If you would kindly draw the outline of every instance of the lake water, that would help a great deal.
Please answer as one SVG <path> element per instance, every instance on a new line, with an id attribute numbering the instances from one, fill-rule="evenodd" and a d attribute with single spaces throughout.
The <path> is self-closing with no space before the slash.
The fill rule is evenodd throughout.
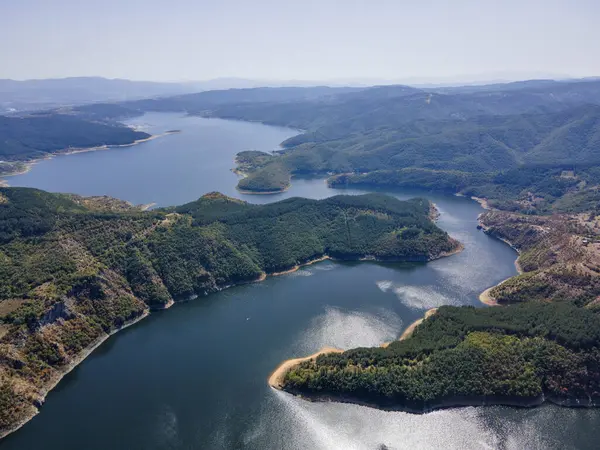
<path id="1" fill-rule="evenodd" d="M 430 308 L 442 305 L 478 305 L 478 293 L 515 273 L 515 253 L 508 246 L 476 230 L 480 205 L 467 199 L 420 192 L 390 192 L 402 199 L 424 194 L 438 205 L 441 212 L 439 225 L 465 244 L 465 252 L 427 264 L 321 263 L 256 284 L 236 287 L 155 314 L 111 338 L 70 374 L 49 394 L 40 414 L 19 431 L 0 442 L 0 449 L 333 449 L 435 449 L 544 449 L 597 448 L 600 413 L 596 410 L 576 410 L 547 405 L 533 410 L 501 407 L 449 409 L 422 415 L 383 411 L 347 404 L 307 402 L 269 388 L 265 379 L 283 359 L 309 354 L 327 345 L 344 349 L 360 346 L 374 346 L 398 337 L 404 328 Z M 177 128 L 183 132 L 134 147 L 60 157 L 40 163 L 27 174 L 9 179 L 11 184 L 89 195 L 111 195 L 137 203 L 178 204 L 215 190 L 256 202 L 268 202 L 295 195 L 319 198 L 341 193 L 327 188 L 323 180 L 295 180 L 287 193 L 271 196 L 242 196 L 235 190 L 236 176 L 230 172 L 236 152 L 249 149 L 272 150 L 294 131 L 254 124 L 177 116 L 173 114 L 149 114 L 132 122 L 145 125 L 151 134 Z"/>

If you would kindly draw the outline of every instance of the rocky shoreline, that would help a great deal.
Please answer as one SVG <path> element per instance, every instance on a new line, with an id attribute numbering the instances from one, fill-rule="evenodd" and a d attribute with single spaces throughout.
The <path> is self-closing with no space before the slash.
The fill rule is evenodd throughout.
<path id="1" fill-rule="evenodd" d="M 57 386 L 63 378 L 80 364 L 95 350 L 113 335 L 135 324 L 148 316 L 151 312 L 147 309 L 140 315 L 128 321 L 121 326 L 101 336 L 75 356 L 72 359 L 69 363 L 59 369 L 55 375 L 43 386 L 38 391 L 38 397 L 35 405 L 32 405 L 31 414 L 25 417 L 9 429 L 0 431 L 0 439 L 18 430 L 38 414 L 45 401 L 45 399 L 49 392 Z M 165 309 L 171 306 L 169 304 Z"/>
<path id="2" fill-rule="evenodd" d="M 509 245 L 518 255 L 514 263 L 518 276 L 524 273 L 519 263 L 519 259 L 521 252 L 514 244 L 507 239 L 492 233 L 487 225 L 481 220 L 482 214 L 480 214 L 478 218 L 478 226 L 484 233 Z M 510 277 L 497 284 L 488 288 L 479 295 L 479 300 L 483 303 L 489 306 L 499 306 L 499 304 L 491 294 L 492 290 L 514 277 Z M 485 199 L 480 199 L 473 197 L 474 200 L 479 202 L 486 209 L 490 209 Z"/>
<path id="3" fill-rule="evenodd" d="M 25 418 L 9 429 L 0 431 L 0 439 L 19 429 L 40 412 L 40 408 L 49 392 L 57 386 L 63 377 L 84 361 L 91 353 L 110 337 L 120 331 L 142 320 L 151 314 L 150 309 L 146 309 L 140 316 L 136 317 L 117 328 L 106 334 L 101 336 L 85 349 L 74 357 L 69 363 L 58 369 L 56 376 L 38 390 L 39 395 L 36 403 L 31 405 L 31 412 Z M 263 272 L 257 279 L 246 280 L 221 286 L 217 286 L 209 291 L 205 292 L 206 295 L 236 286 L 264 281 L 268 276 L 278 276 L 295 272 L 302 267 L 327 260 L 340 261 L 370 261 L 393 262 L 390 260 L 379 260 L 372 257 L 352 258 L 334 258 L 327 255 L 323 255 L 301 263 L 300 263 L 285 271 L 267 273 Z M 162 307 L 156 307 L 151 310 L 158 311 L 168 309 L 180 301 L 171 300 Z M 462 250 L 462 245 L 457 241 L 459 248 L 449 254 L 453 254 Z M 431 259 L 439 258 L 450 255 L 443 254 Z M 328 351 L 336 351 L 336 349 L 325 349 Z"/>

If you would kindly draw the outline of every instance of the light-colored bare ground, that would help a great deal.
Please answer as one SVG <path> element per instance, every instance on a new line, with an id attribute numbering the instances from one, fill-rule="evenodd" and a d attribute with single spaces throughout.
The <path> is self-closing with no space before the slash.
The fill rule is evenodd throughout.
<path id="1" fill-rule="evenodd" d="M 319 355 L 329 353 L 342 353 L 343 351 L 339 349 L 328 347 L 324 347 L 323 349 L 311 355 L 304 357 L 291 359 L 287 360 L 280 364 L 270 376 L 268 380 L 268 384 L 275 389 L 282 389 L 285 376 L 292 368 L 305 361 L 316 359 Z"/>

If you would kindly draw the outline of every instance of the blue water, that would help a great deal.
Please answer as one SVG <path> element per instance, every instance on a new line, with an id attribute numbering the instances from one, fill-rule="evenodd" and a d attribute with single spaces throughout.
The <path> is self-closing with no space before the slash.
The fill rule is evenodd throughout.
<path id="1" fill-rule="evenodd" d="M 151 113 L 139 118 L 125 122 L 155 136 L 177 128 L 183 132 L 168 135 L 135 146 L 58 156 L 34 165 L 28 173 L 6 178 L 11 186 L 35 187 L 53 192 L 68 192 L 86 195 L 106 195 L 121 198 L 136 204 L 155 203 L 160 206 L 179 204 L 194 200 L 207 192 L 218 191 L 228 195 L 238 195 L 235 187 L 239 177 L 230 170 L 235 167 L 234 160 L 236 153 L 245 150 L 277 150 L 282 141 L 296 134 L 295 130 L 242 122 L 190 117 L 169 113 Z"/>
<path id="2" fill-rule="evenodd" d="M 331 403 L 311 403 L 268 388 L 266 377 L 283 359 L 309 354 L 326 345 L 346 349 L 361 346 L 375 346 L 398 337 L 406 327 L 428 309 L 445 304 L 481 306 L 476 298 L 481 291 L 516 273 L 514 250 L 475 229 L 481 206 L 467 199 L 422 192 L 397 191 L 389 193 L 403 199 L 422 194 L 436 203 L 441 213 L 439 225 L 466 245 L 462 253 L 426 264 L 319 263 L 285 276 L 270 278 L 262 283 L 232 288 L 158 313 L 113 337 L 71 373 L 49 394 L 40 414 L 16 433 L 1 442 L 0 449 L 303 449 L 377 449 L 384 445 L 391 449 L 543 449 L 596 448 L 600 416 L 597 410 L 577 410 L 547 406 L 529 410 L 504 407 L 450 409 L 423 415 L 381 411 L 354 405 Z M 327 187 L 323 180 L 295 180 L 287 193 L 269 196 L 241 196 L 234 188 L 238 178 L 230 171 L 235 153 L 247 149 L 272 150 L 295 131 L 256 124 L 186 117 L 174 114 L 150 114 L 131 122 L 155 133 L 181 128 L 182 134 L 168 136 L 134 147 L 59 157 L 37 164 L 30 173 L 9 179 L 11 184 L 88 195 L 110 195 L 138 203 L 179 204 L 216 190 L 255 202 L 271 202 L 290 196 L 321 198 L 340 193 Z M 356 194 L 364 191 L 350 190 L 342 192 Z"/>

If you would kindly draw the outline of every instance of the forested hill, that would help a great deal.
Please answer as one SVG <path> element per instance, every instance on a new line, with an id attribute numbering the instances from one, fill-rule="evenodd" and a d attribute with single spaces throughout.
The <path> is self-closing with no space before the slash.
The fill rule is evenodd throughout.
<path id="1" fill-rule="evenodd" d="M 333 88 L 325 87 L 303 88 L 262 88 L 219 90 L 144 101 L 130 102 L 123 104 L 132 109 L 164 111 L 183 111 L 193 114 L 262 122 L 314 131 L 318 130 L 327 135 L 335 132 L 346 133 L 382 127 L 394 127 L 400 124 L 420 120 L 462 120 L 483 115 L 505 115 L 559 111 L 586 104 L 600 104 L 600 80 L 578 80 L 570 82 L 558 82 L 543 80 L 527 82 L 462 88 L 424 89 L 398 85 L 363 88 Z"/>
<path id="2" fill-rule="evenodd" d="M 127 108 L 182 111 L 203 116 L 255 121 L 304 129 L 303 133 L 284 142 L 285 151 L 266 159 L 262 156 L 258 165 L 248 160 L 242 170 L 249 176 L 240 181 L 239 188 L 249 191 L 278 191 L 290 185 L 290 176 L 311 173 L 362 173 L 383 170 L 423 169 L 434 170 L 453 170 L 468 174 L 488 172 L 491 177 L 502 171 L 525 167 L 549 167 L 566 170 L 600 164 L 598 145 L 600 141 L 600 80 L 561 82 L 549 80 L 534 81 L 475 87 L 422 89 L 405 86 L 383 86 L 351 90 L 319 88 L 260 89 L 217 91 L 128 104 Z"/>
<path id="3" fill-rule="evenodd" d="M 340 196 L 318 201 L 296 198 L 261 206 L 253 205 L 215 193 L 183 206 L 145 212 L 124 202 L 104 197 L 86 198 L 23 188 L 0 188 L 0 433 L 33 416 L 48 390 L 70 364 L 85 357 L 87 350 L 130 321 L 140 319 L 150 308 L 165 308 L 175 300 L 203 295 L 229 285 L 260 280 L 265 274 L 284 270 L 325 255 L 344 259 L 377 258 L 383 260 L 413 260 L 424 261 L 442 256 L 458 249 L 460 245 L 429 220 L 431 204 L 425 199 L 402 201 L 384 195 Z"/>
<path id="4" fill-rule="evenodd" d="M 108 145 L 118 145 L 129 144 L 135 141 L 149 137 L 146 133 L 135 131 L 119 124 L 92 121 L 72 115 L 48 113 L 18 117 L 12 117 L 0 116 L 0 161 L 25 161 L 42 157 L 58 151 L 65 151 L 71 148 L 77 149 Z"/>
<path id="5" fill-rule="evenodd" d="M 549 401 L 568 406 L 600 406 L 600 217 L 593 212 L 574 215 L 527 215 L 491 210 L 480 216 L 480 223 L 486 233 L 509 242 L 521 252 L 518 261 L 522 273 L 483 293 L 479 299 L 490 305 L 504 305 L 487 308 L 443 306 L 417 326 L 411 337 L 392 343 L 386 348 L 359 348 L 340 353 L 324 355 L 296 366 L 285 376 L 283 387 L 291 392 L 312 397 L 359 402 L 385 408 L 424 412 L 449 406 L 503 404 L 530 406 Z"/>
<path id="6" fill-rule="evenodd" d="M 285 142 L 286 150 L 245 168 L 249 176 L 241 181 L 240 187 L 250 190 L 272 190 L 289 181 L 290 175 L 308 173 L 369 173 L 382 170 L 418 169 L 456 171 L 472 176 L 487 172 L 489 178 L 503 171 L 521 168 L 552 168 L 566 170 L 580 169 L 600 165 L 600 105 L 583 105 L 557 112 L 521 114 L 504 116 L 480 116 L 467 120 L 417 121 L 404 124 L 349 133 L 345 135 L 324 133 L 321 129 L 294 137 Z M 265 186 L 261 180 L 273 180 Z"/>
<path id="7" fill-rule="evenodd" d="M 235 108 L 241 105 L 270 105 L 303 102 L 324 101 L 335 96 L 362 90 L 361 88 L 320 86 L 318 87 L 281 87 L 277 88 L 267 87 L 235 89 L 215 90 L 177 96 L 134 101 L 123 103 L 125 107 L 146 111 L 176 111 L 187 112 L 192 114 L 209 113 L 218 109 L 230 105 Z"/>
<path id="8" fill-rule="evenodd" d="M 543 303 L 517 305 L 508 307 L 480 309 L 443 306 L 433 315 L 418 326 L 410 338 L 392 343 L 386 348 L 359 348 L 340 353 L 325 354 L 297 366 L 285 375 L 284 389 L 305 396 L 363 403 L 383 408 L 425 412 L 433 409 L 453 406 L 503 404 L 523 406 L 533 406 L 549 400 L 567 406 L 596 406 L 600 400 L 600 350 L 600 317 L 596 311 L 577 307 L 570 303 Z"/>

